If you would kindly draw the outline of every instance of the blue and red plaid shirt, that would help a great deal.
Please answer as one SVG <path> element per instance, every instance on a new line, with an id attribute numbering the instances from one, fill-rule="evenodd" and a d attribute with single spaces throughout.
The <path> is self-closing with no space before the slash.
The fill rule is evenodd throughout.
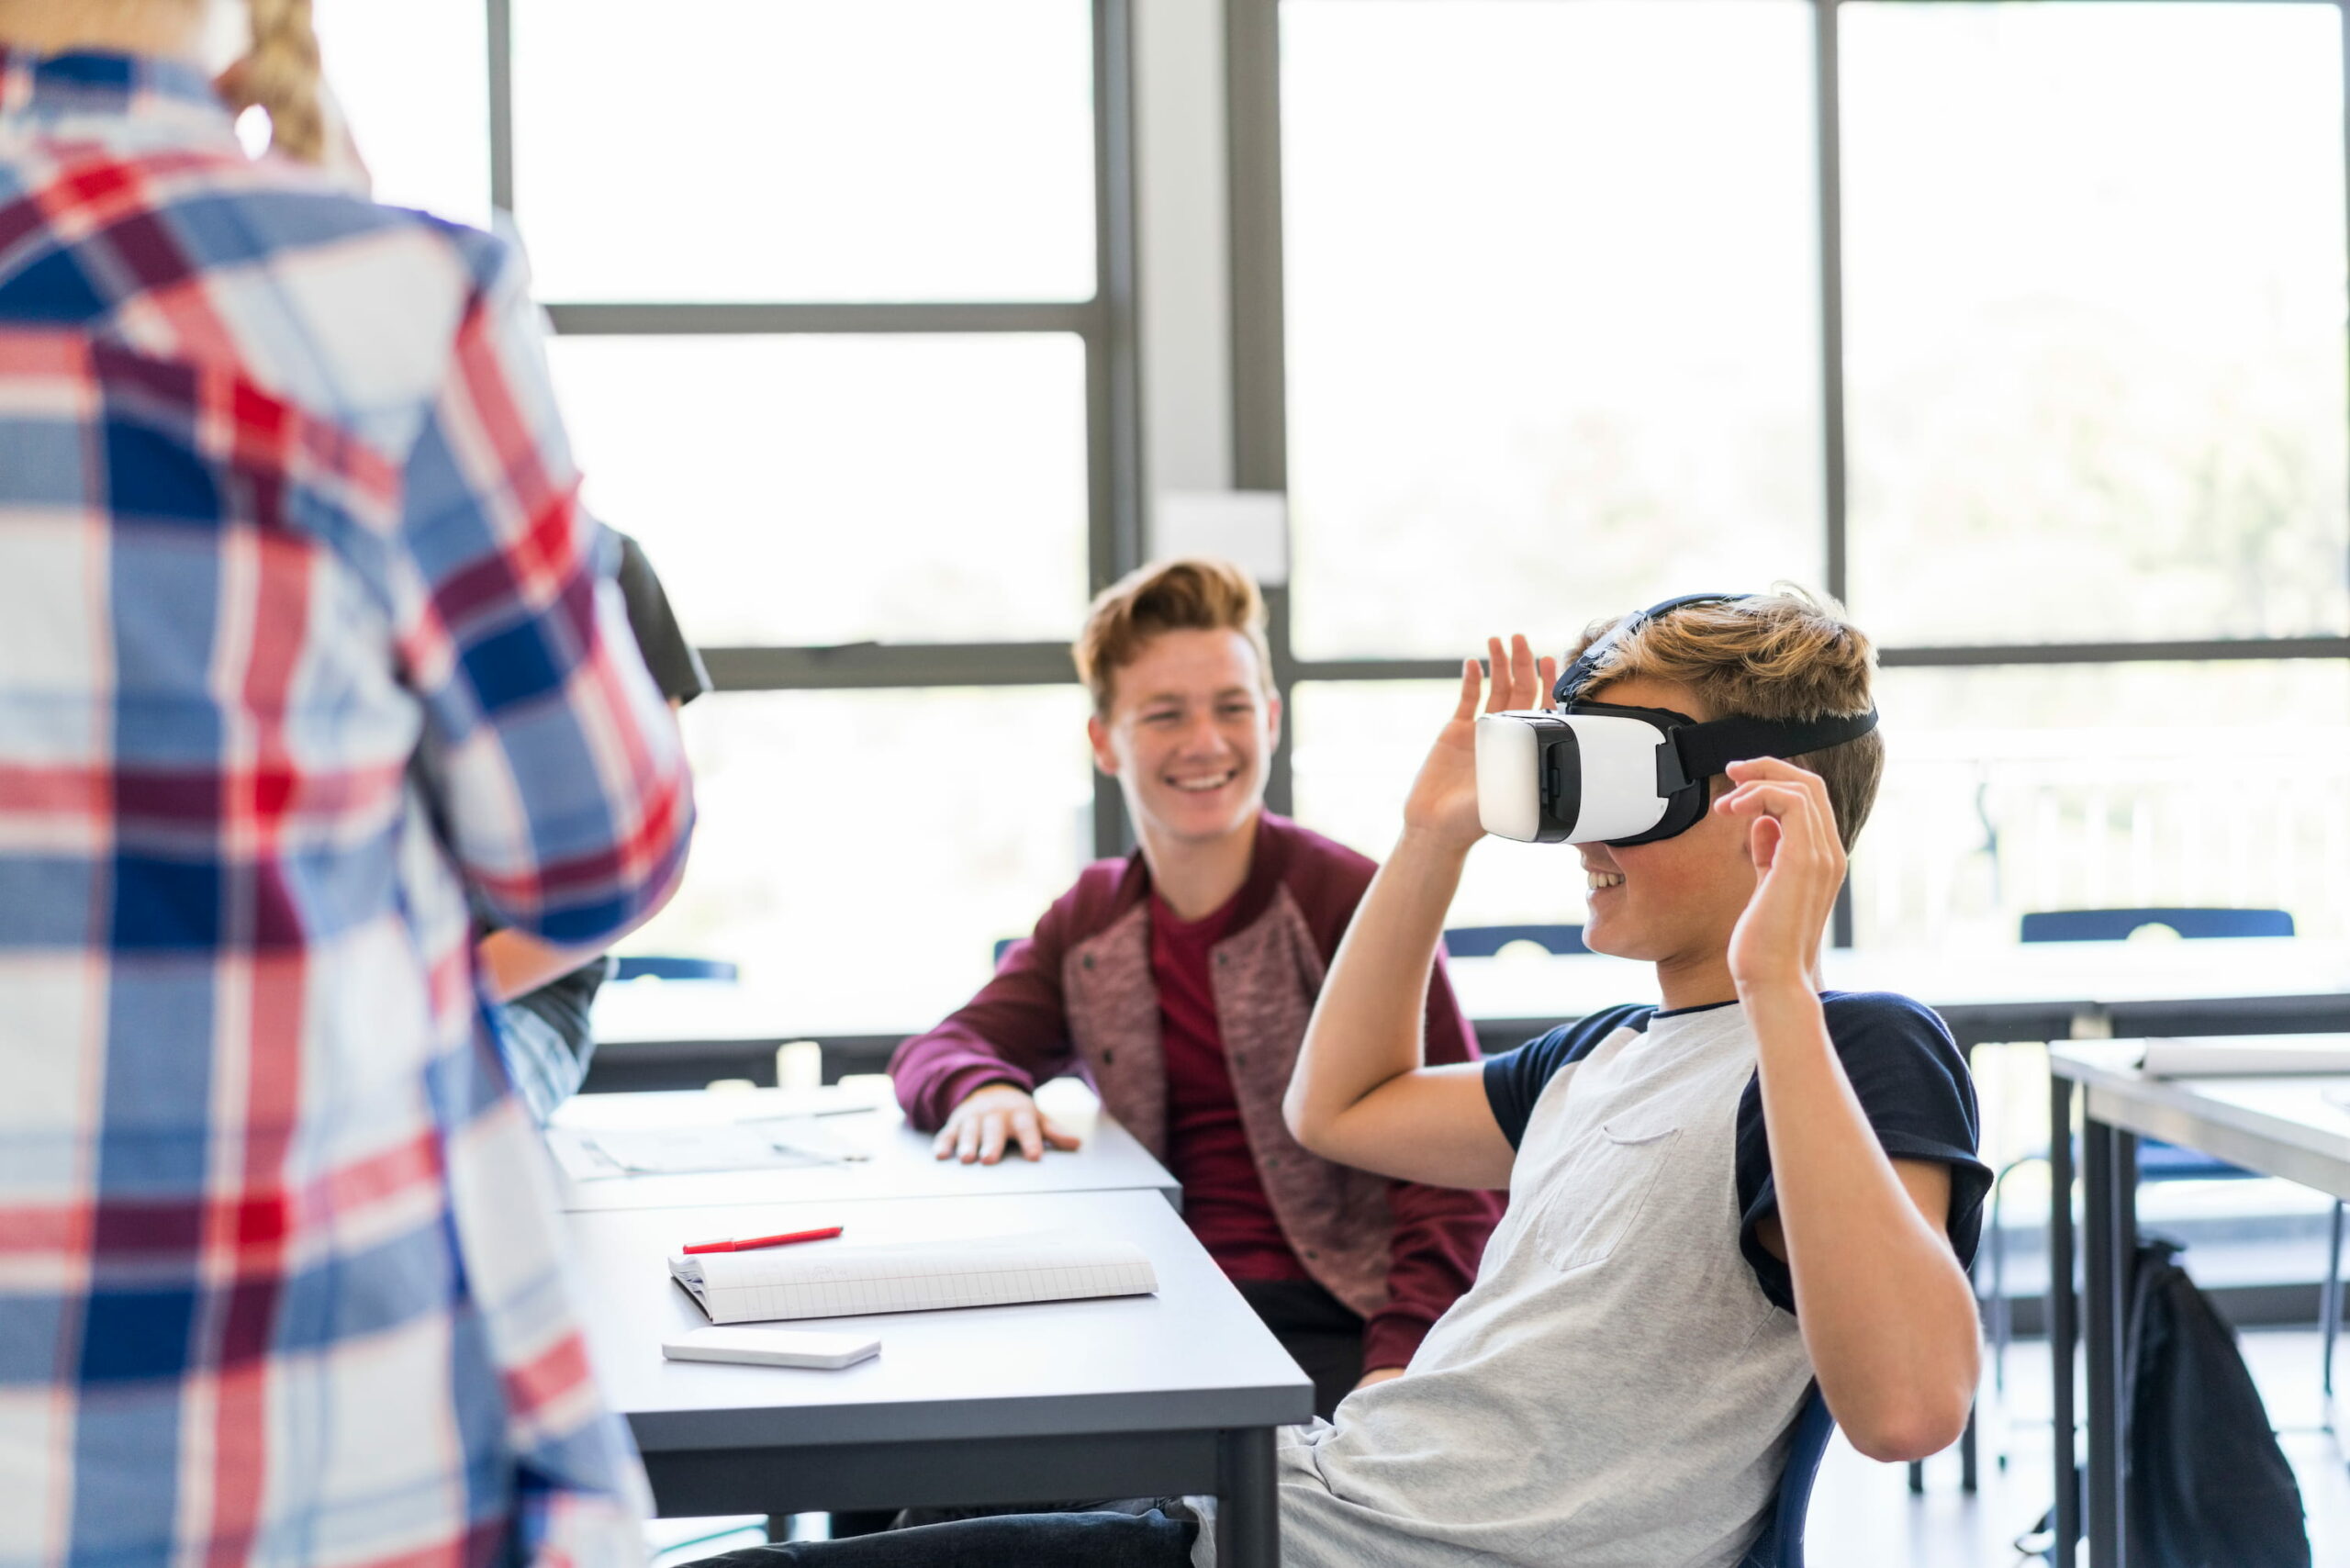
<path id="1" fill-rule="evenodd" d="M 532 1128 L 496 1064 L 472 963 L 468 885 L 501 923 L 564 944 L 599 945 L 647 911 L 679 868 L 692 813 L 676 729 L 633 648 L 561 433 L 519 258 L 489 237 L 341 194 L 314 172 L 243 156 L 210 86 L 191 69 L 147 59 L 0 54 L 0 1568 L 69 1563 L 434 1568 L 516 1559 L 591 1567 L 640 1558 L 643 1482 L 623 1429 L 599 1399 L 563 1276 L 548 1174 Z"/>

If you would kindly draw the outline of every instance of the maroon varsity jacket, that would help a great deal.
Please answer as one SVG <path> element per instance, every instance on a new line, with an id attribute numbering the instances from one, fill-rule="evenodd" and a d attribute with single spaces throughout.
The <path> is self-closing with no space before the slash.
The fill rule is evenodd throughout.
<path id="1" fill-rule="evenodd" d="M 1243 1125 L 1276 1218 L 1302 1263 L 1326 1289 L 1366 1318 L 1365 1366 L 1404 1365 L 1435 1320 L 1471 1282 L 1501 1205 L 1499 1195 L 1393 1182 L 1319 1159 L 1292 1139 L 1280 1110 L 1304 1033 L 1332 956 L 1376 868 L 1366 857 L 1266 812 L 1228 935 L 1214 947 L 1213 988 Z M 1032 935 L 1007 949 L 993 978 L 963 1010 L 901 1047 L 890 1066 L 901 1103 L 917 1128 L 934 1130 L 961 1098 L 989 1081 L 1034 1085 L 1071 1070 L 1090 1079 L 1110 1114 L 1162 1159 L 1167 1151 L 1167 1085 L 1150 952 L 1148 873 L 1140 855 L 1092 864 L 1040 919 Z M 1428 990 L 1425 1031 L 1431 1063 L 1475 1058 L 1474 1036 L 1452 992 L 1440 954 Z"/>

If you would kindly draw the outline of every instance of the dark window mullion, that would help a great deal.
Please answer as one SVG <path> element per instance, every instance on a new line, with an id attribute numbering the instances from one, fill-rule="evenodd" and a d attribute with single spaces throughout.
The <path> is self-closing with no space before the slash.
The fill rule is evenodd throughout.
<path id="1" fill-rule="evenodd" d="M 1089 583 L 1096 592 L 1142 563 L 1144 549 L 1137 285 L 1132 0 L 1092 0 L 1092 37 L 1096 252 L 1096 305 L 1085 340 L 1088 413 Z M 1091 819 L 1093 853 L 1103 859 L 1125 853 L 1133 842 L 1117 782 L 1095 771 Z M 1054 645 L 1060 679 L 1070 675 L 1066 646 Z"/>
<path id="2" fill-rule="evenodd" d="M 487 0 L 486 6 L 490 160 L 491 207 L 511 214 L 514 201 L 514 142 L 512 41 L 512 0 Z"/>
<path id="3" fill-rule="evenodd" d="M 1816 97 L 1821 351 L 1821 375 L 1825 543 L 1824 571 L 1827 593 L 1849 608 L 1848 531 L 1844 367 L 1840 102 L 1841 87 L 1839 0 L 1816 0 Z"/>
<path id="4" fill-rule="evenodd" d="M 544 305 L 555 330 L 562 335 L 781 335 L 925 333 L 965 335 L 1060 332 L 1083 336 L 1091 356 L 1101 336 L 1102 307 L 1093 301 L 1044 302 L 942 301 L 938 302 L 554 302 Z"/>
<path id="5" fill-rule="evenodd" d="M 1225 6 L 1230 335 L 1235 488 L 1250 491 L 1287 491 L 1281 135 L 1279 0 L 1227 0 Z M 1276 689 L 1285 710 L 1281 734 L 1268 773 L 1267 800 L 1270 809 L 1286 815 L 1293 811 L 1294 687 L 1300 676 L 1292 644 L 1291 589 L 1286 586 L 1268 589 L 1269 635 Z"/>
<path id="6" fill-rule="evenodd" d="M 1816 122 L 1821 350 L 1821 394 L 1825 585 L 1828 594 L 1849 610 L 1848 478 L 1845 419 L 1841 163 L 1841 74 L 1839 0 L 1816 0 Z M 1831 913 L 1830 941 L 1834 947 L 1848 948 L 1854 944 L 1855 916 L 1852 884 L 1849 874 L 1838 891 Z"/>
<path id="7" fill-rule="evenodd" d="M 1069 645 L 1061 643 L 897 644 L 861 643 L 825 646 L 713 646 L 699 649 L 716 689 L 726 691 L 1058 685 L 1073 680 Z"/>

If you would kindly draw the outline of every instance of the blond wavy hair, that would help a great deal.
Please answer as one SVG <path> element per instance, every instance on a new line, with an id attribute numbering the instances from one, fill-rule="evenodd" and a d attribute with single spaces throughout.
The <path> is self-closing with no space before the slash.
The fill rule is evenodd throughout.
<path id="1" fill-rule="evenodd" d="M 1770 593 L 1726 602 L 1686 605 L 1646 622 L 1604 648 L 1584 694 L 1605 701 L 1604 684 L 1638 678 L 1667 681 L 1691 689 L 1706 711 L 1698 718 L 1743 717 L 1806 721 L 1865 713 L 1872 707 L 1875 656 L 1873 645 L 1833 599 L 1783 582 Z M 1882 779 L 1885 755 L 1881 734 L 1874 731 L 1852 741 L 1789 759 L 1824 779 L 1843 846 L 1849 852 L 1868 818 Z M 1625 619 L 1617 615 L 1592 623 L 1569 653 L 1571 661 Z"/>
<path id="2" fill-rule="evenodd" d="M 251 96 L 271 117 L 273 150 L 303 162 L 319 162 L 325 148 L 325 126 L 320 99 L 321 62 L 312 20 L 311 0 L 248 0 L 254 45 L 244 64 L 246 87 Z"/>
<path id="3" fill-rule="evenodd" d="M 1255 651 L 1263 691 L 1273 694 L 1272 664 L 1266 633 L 1267 611 L 1260 591 L 1247 573 L 1231 562 L 1213 557 L 1188 557 L 1148 565 L 1127 575 L 1095 597 L 1072 652 L 1078 676 L 1091 694 L 1098 715 L 1108 716 L 1115 671 L 1136 659 L 1147 641 L 1162 633 L 1180 630 L 1233 631 L 1244 636 Z"/>

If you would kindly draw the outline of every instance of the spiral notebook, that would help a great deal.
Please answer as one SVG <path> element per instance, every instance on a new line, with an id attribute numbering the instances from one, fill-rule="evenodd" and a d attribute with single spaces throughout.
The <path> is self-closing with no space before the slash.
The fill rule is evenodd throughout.
<path id="1" fill-rule="evenodd" d="M 1158 1285 L 1149 1257 L 1131 1243 L 1098 1236 L 1037 1233 L 1006 1237 L 862 1246 L 818 1243 L 744 1252 L 672 1256 L 671 1276 L 694 1296 L 712 1323 L 727 1324 L 928 1310 L 1154 1294 Z"/>

